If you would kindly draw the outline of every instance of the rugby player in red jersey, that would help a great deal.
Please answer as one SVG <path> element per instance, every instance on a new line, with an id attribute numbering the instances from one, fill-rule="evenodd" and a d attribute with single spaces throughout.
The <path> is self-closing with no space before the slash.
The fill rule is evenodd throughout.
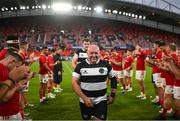
<path id="1" fill-rule="evenodd" d="M 26 66 L 22 65 L 23 61 L 21 55 L 16 51 L 7 51 L 6 57 L 0 61 L 0 71 L 1 69 L 0 78 L 0 82 L 1 80 L 0 87 L 0 120 L 22 120 L 22 116 L 20 113 L 20 90 L 24 88 L 24 86 L 23 86 L 27 79 L 31 78 L 31 75 L 27 75 L 29 71 L 29 70 Z M 17 74 L 18 72 L 18 76 Z"/>
<path id="2" fill-rule="evenodd" d="M 180 107 L 177 102 L 178 102 L 180 98 L 178 98 L 179 94 L 179 90 L 180 92 L 178 85 L 177 79 L 176 79 L 174 74 L 170 72 L 170 70 L 168 66 L 167 67 L 167 62 L 166 58 L 168 58 L 165 56 L 169 56 L 174 62 L 178 62 L 178 57 L 175 52 L 176 52 L 176 46 L 172 44 L 170 44 L 170 45 L 166 47 L 166 52 L 168 53 L 164 54 L 163 59 L 160 63 L 160 66 L 159 67 L 163 70 L 161 74 L 161 75 L 165 80 L 166 84 L 164 94 L 164 98 L 163 109 L 159 112 L 161 113 L 159 117 L 156 118 L 160 119 L 158 118 L 162 119 L 166 119 L 167 117 L 167 113 L 171 113 L 172 111 L 173 97 L 174 95 L 175 103 L 175 107 L 179 107 L 175 109 L 175 116 L 178 117 L 179 117 L 179 110 L 178 108 Z"/>
<path id="3" fill-rule="evenodd" d="M 132 52 L 129 50 L 127 50 L 126 55 L 126 56 L 123 61 L 124 61 L 123 67 L 124 75 L 124 79 L 127 87 L 125 88 L 129 91 L 132 91 L 132 82 L 131 81 L 133 80 L 131 80 L 133 72 L 132 70 L 133 62 L 134 60 L 132 56 Z"/>
<path id="4" fill-rule="evenodd" d="M 49 79 L 47 85 L 48 92 L 48 96 L 46 97 L 51 98 L 55 98 L 55 96 L 52 92 L 51 94 L 52 91 L 53 81 L 54 83 L 53 78 L 53 74 L 49 74 Z M 48 58 L 48 66 L 51 70 L 52 71 L 53 71 L 54 63 L 53 55 L 55 51 L 53 50 L 52 49 L 50 55 L 49 53 L 47 60 Z"/>
<path id="5" fill-rule="evenodd" d="M 140 88 L 140 90 L 141 94 L 136 97 L 138 98 L 142 98 L 140 99 L 144 100 L 146 99 L 145 90 L 144 81 L 146 73 L 145 66 L 146 53 L 140 46 L 136 46 L 136 49 L 134 53 L 137 58 L 136 67 L 136 80 L 138 80 Z"/>
<path id="6" fill-rule="evenodd" d="M 48 49 L 45 45 L 44 47 L 43 45 L 42 50 L 39 60 L 40 68 L 39 72 L 40 86 L 39 93 L 40 99 L 40 103 L 44 103 L 46 101 L 45 92 L 46 94 L 47 83 L 49 78 L 49 74 L 53 74 L 52 70 L 48 67 L 48 58 L 47 60 L 48 53 Z"/>
<path id="7" fill-rule="evenodd" d="M 113 49 L 111 52 L 111 56 L 109 60 L 110 64 L 112 65 L 113 71 L 116 77 L 120 84 L 121 83 L 123 87 L 122 95 L 123 94 L 124 94 L 126 89 L 125 84 L 123 78 L 125 77 L 123 77 L 122 62 L 122 55 L 120 55 L 116 49 Z"/>

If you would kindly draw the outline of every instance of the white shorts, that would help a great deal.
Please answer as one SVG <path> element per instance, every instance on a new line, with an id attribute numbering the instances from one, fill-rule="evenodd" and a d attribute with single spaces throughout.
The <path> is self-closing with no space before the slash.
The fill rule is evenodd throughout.
<path id="1" fill-rule="evenodd" d="M 174 98 L 175 99 L 176 99 L 180 100 L 180 87 L 174 86 L 173 90 Z"/>
<path id="2" fill-rule="evenodd" d="M 2 117 L 4 116 L 0 116 L 0 120 L 22 120 L 22 116 L 21 116 L 20 112 L 16 113 L 18 114 L 7 116 Z"/>
<path id="3" fill-rule="evenodd" d="M 48 75 L 49 77 L 48 76 L 49 80 L 53 80 L 53 74 Z"/>
<path id="4" fill-rule="evenodd" d="M 41 75 L 43 74 L 39 74 L 40 83 L 47 83 L 49 79 L 49 75 L 47 74 Z"/>
<path id="5" fill-rule="evenodd" d="M 124 75 L 124 76 L 131 77 L 132 77 L 133 73 L 133 71 L 131 70 L 125 70 L 123 71 Z"/>
<path id="6" fill-rule="evenodd" d="M 28 92 L 29 90 L 29 81 L 28 81 L 25 86 L 25 88 L 21 91 L 24 92 Z"/>
<path id="7" fill-rule="evenodd" d="M 167 85 L 166 84 L 165 90 L 165 94 L 173 94 L 173 87 L 175 86 Z"/>
<path id="8" fill-rule="evenodd" d="M 120 71 L 117 71 L 113 70 L 113 72 L 115 76 L 115 77 L 119 79 L 124 78 L 123 71 L 124 70 Z"/>
<path id="9" fill-rule="evenodd" d="M 159 79 L 160 75 L 160 73 L 154 73 L 153 76 L 153 82 L 155 82 Z"/>
<path id="10" fill-rule="evenodd" d="M 136 72 L 136 80 L 143 81 L 145 79 L 146 71 L 138 70 Z"/>
<path id="11" fill-rule="evenodd" d="M 166 82 L 165 78 L 163 78 L 159 77 L 158 80 L 155 81 L 155 85 L 158 87 L 165 87 L 166 86 Z"/>

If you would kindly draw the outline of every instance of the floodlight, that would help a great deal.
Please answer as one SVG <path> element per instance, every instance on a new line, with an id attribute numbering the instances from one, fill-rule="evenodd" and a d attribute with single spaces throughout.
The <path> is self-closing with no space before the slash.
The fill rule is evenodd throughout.
<path id="1" fill-rule="evenodd" d="M 82 6 L 80 4 L 78 7 L 78 10 L 82 10 Z"/>
<path id="2" fill-rule="evenodd" d="M 113 13 L 116 14 L 119 12 L 117 10 L 113 10 Z"/>
<path id="3" fill-rule="evenodd" d="M 46 9 L 46 5 L 42 5 L 42 9 Z"/>
<path id="4" fill-rule="evenodd" d="M 134 13 L 133 15 L 132 13 L 132 17 L 135 17 Z"/>
<path id="5" fill-rule="evenodd" d="M 52 6 L 53 10 L 58 11 L 70 11 L 73 7 L 71 4 L 67 3 L 54 3 Z"/>
<path id="6" fill-rule="evenodd" d="M 49 4 L 47 8 L 51 8 L 51 6 Z"/>
<path id="7" fill-rule="evenodd" d="M 77 6 L 72 7 L 76 10 L 77 8 Z"/>
<path id="8" fill-rule="evenodd" d="M 97 6 L 95 11 L 98 13 L 101 13 L 103 10 L 103 8 L 99 6 Z"/>

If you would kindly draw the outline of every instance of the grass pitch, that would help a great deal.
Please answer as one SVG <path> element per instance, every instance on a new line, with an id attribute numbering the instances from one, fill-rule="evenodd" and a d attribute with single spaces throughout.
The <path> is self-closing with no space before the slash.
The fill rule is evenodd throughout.
<path id="1" fill-rule="evenodd" d="M 38 63 L 33 63 L 32 68 L 33 71 L 37 72 L 36 77 L 31 80 L 30 84 L 29 93 L 27 94 L 29 102 L 35 105 L 33 108 L 26 108 L 25 111 L 30 113 L 30 118 L 34 120 L 81 120 L 81 118 L 79 106 L 79 99 L 77 95 L 72 91 L 71 81 L 72 77 L 72 72 L 73 70 L 71 66 L 71 62 L 63 62 L 63 67 L 64 69 L 62 85 L 61 86 L 64 90 L 60 93 L 56 93 L 57 95 L 55 99 L 52 99 L 45 104 L 40 104 L 39 101 L 39 80 L 38 75 L 39 67 Z M 154 106 L 151 102 L 152 96 L 154 97 L 154 90 L 153 85 L 151 81 L 151 77 L 152 69 L 148 67 L 146 68 L 147 72 L 145 80 L 145 84 L 147 99 L 142 101 L 142 100 L 136 98 L 136 96 L 140 94 L 139 92 L 139 88 L 138 83 L 134 78 L 135 76 L 135 72 L 133 75 L 133 90 L 132 92 L 128 92 L 123 96 L 121 95 L 121 91 L 120 87 L 118 87 L 118 91 L 116 95 L 116 99 L 114 103 L 114 104 L 108 106 L 108 120 L 150 120 L 157 115 L 158 115 L 158 108 Z"/>

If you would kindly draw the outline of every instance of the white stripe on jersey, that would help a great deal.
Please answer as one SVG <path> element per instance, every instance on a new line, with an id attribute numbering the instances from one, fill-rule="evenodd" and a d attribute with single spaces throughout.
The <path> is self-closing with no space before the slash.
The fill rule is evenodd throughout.
<path id="1" fill-rule="evenodd" d="M 111 70 L 108 75 L 109 78 L 111 78 L 115 77 L 115 74 L 113 70 L 111 68 Z"/>
<path id="2" fill-rule="evenodd" d="M 81 75 L 84 76 L 97 76 L 100 75 L 98 76 L 103 75 L 107 75 L 108 71 L 109 70 L 105 67 L 98 67 L 96 68 L 81 68 L 80 71 Z"/>
<path id="3" fill-rule="evenodd" d="M 81 52 L 79 54 L 79 58 L 87 58 L 88 57 L 87 53 L 83 52 L 85 53 Z"/>
<path id="4" fill-rule="evenodd" d="M 75 72 L 74 71 L 72 75 L 74 76 L 72 77 L 80 78 L 80 74 L 79 74 Z"/>
<path id="5" fill-rule="evenodd" d="M 107 100 L 107 95 L 103 95 L 105 96 L 95 97 L 91 97 L 91 99 L 93 103 L 93 104 L 97 104 L 101 102 L 102 101 Z M 80 98 L 80 102 L 83 103 L 85 102 Z"/>
<path id="6" fill-rule="evenodd" d="M 80 86 L 81 86 L 82 89 L 89 91 L 95 91 L 102 90 L 107 88 L 106 82 L 90 83 L 81 82 Z"/>

